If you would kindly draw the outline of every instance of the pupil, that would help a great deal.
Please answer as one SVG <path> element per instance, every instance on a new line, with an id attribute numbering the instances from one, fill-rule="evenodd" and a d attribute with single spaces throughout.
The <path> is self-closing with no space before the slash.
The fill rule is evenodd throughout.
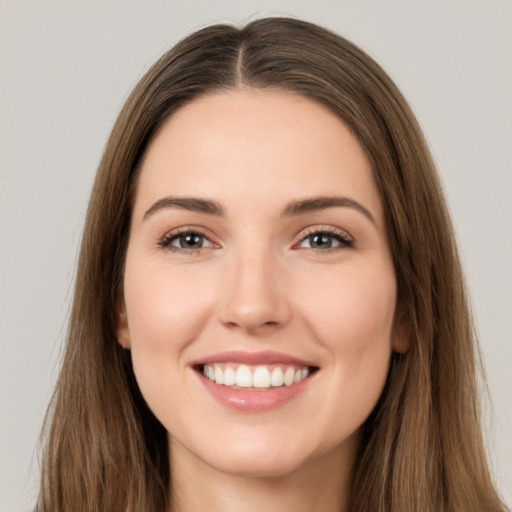
<path id="1" fill-rule="evenodd" d="M 312 247 L 316 247 L 329 248 L 332 246 L 332 241 L 331 237 L 323 234 L 317 234 L 310 236 L 310 243 Z"/>
<path id="2" fill-rule="evenodd" d="M 202 243 L 202 236 L 197 234 L 187 234 L 181 236 L 180 246 L 187 248 L 194 248 L 201 247 Z"/>

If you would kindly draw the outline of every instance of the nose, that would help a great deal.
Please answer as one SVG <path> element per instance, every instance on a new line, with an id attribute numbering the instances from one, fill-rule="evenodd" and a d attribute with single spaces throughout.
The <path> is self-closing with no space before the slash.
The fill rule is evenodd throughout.
<path id="1" fill-rule="evenodd" d="M 222 298 L 219 310 L 219 318 L 222 324 L 231 329 L 239 329 L 251 334 L 260 334 L 277 329 L 287 324 L 291 315 L 290 303 L 282 273 L 275 258 L 270 255 L 259 254 L 245 257 L 241 254 L 233 264 L 229 265 L 223 281 L 221 294 Z"/>

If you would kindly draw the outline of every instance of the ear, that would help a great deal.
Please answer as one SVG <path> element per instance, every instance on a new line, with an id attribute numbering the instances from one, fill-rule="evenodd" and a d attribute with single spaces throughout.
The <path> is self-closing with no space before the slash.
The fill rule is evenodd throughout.
<path id="1" fill-rule="evenodd" d="M 392 342 L 392 347 L 395 352 L 403 354 L 407 353 L 410 350 L 412 337 L 412 331 L 409 319 L 404 307 L 397 306 L 397 310 L 394 324 Z"/>
<path id="2" fill-rule="evenodd" d="M 117 302 L 116 309 L 116 333 L 118 342 L 123 348 L 127 349 L 131 349 L 130 335 L 127 318 L 126 309 L 123 297 L 120 297 Z"/>

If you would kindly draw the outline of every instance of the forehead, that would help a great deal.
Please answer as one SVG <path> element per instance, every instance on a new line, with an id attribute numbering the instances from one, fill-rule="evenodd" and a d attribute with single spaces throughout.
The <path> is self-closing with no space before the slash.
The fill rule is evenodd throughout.
<path id="1" fill-rule="evenodd" d="M 135 202 L 149 203 L 165 195 L 212 196 L 221 201 L 233 199 L 232 191 L 239 198 L 245 194 L 249 197 L 265 198 L 267 204 L 316 195 L 348 195 L 368 203 L 374 209 L 376 216 L 380 216 L 380 198 L 373 179 L 371 167 L 362 148 L 353 134 L 336 115 L 320 104 L 301 96 L 280 91 L 247 88 L 207 95 L 194 100 L 180 109 L 166 121 L 150 145 L 144 158 Z"/>

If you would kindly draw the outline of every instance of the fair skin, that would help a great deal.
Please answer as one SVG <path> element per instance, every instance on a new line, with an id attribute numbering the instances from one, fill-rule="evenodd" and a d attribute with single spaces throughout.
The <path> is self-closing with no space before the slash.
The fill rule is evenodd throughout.
<path id="1" fill-rule="evenodd" d="M 395 332 L 396 279 L 385 230 L 382 205 L 367 158 L 353 135 L 335 115 L 308 99 L 283 92 L 245 88 L 196 98 L 168 119 L 147 150 L 137 186 L 125 266 L 123 298 L 119 305 L 118 342 L 131 351 L 137 381 L 150 408 L 169 433 L 174 510 L 212 511 L 345 511 L 359 438 L 360 428 L 382 394 L 392 350 L 404 351 L 403 343 Z M 228 366 L 235 372 L 244 365 L 254 381 L 223 384 Z M 279 373 L 291 368 L 298 376 L 295 382 L 283 383 Z M 271 386 L 267 380 L 275 370 L 278 382 Z M 262 375 L 263 383 L 256 383 L 255 371 Z M 222 374 L 216 383 L 215 371 Z"/>

